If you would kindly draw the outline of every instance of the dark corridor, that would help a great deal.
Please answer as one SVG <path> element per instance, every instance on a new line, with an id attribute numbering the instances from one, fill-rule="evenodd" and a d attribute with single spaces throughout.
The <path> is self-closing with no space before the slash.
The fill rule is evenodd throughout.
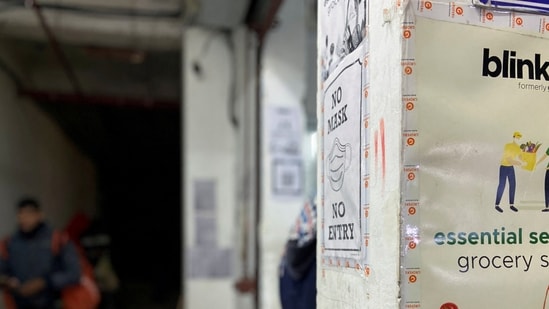
<path id="1" fill-rule="evenodd" d="M 55 117 L 77 145 L 91 154 L 97 169 L 99 213 L 104 227 L 112 238 L 111 260 L 121 280 L 121 288 L 116 298 L 119 308 L 174 308 L 180 288 L 181 261 L 180 160 L 180 118 L 178 109 L 161 110 L 88 106 L 69 106 L 61 104 L 44 103 L 43 107 Z M 96 115 L 94 122 L 100 121 L 101 130 L 96 131 L 90 130 L 98 124 L 83 125 L 90 115 Z M 93 141 L 81 136 L 87 133 L 94 137 Z"/>
<path id="2" fill-rule="evenodd" d="M 41 87 L 41 80 L 23 79 L 16 82 L 22 95 L 28 96 L 57 122 L 64 132 L 81 151 L 92 160 L 96 168 L 98 211 L 101 224 L 111 237 L 111 259 L 120 280 L 120 288 L 115 298 L 119 309 L 134 309 L 175 308 L 181 285 L 181 193 L 180 77 L 180 51 L 158 52 L 146 52 L 137 64 L 117 54 L 113 58 L 108 49 L 99 54 L 84 47 L 64 46 L 63 49 L 75 71 L 83 90 L 83 94 L 73 93 L 65 80 L 66 90 L 52 92 Z M 47 44 L 31 44 L 21 41 L 10 41 L 8 46 L 16 53 L 23 55 L 22 63 L 35 64 L 33 70 L 61 70 L 51 49 Z"/>

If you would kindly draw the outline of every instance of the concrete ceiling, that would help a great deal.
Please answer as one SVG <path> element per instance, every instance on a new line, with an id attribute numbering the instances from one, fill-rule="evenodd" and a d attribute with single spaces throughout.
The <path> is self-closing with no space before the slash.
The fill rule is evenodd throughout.
<path id="1" fill-rule="evenodd" d="M 165 123 L 173 128 L 174 114 L 178 116 L 181 93 L 181 66 L 182 30 L 187 26 L 198 25 L 211 28 L 228 30 L 247 25 L 255 30 L 268 28 L 269 10 L 277 0 L 29 0 L 0 0 L 0 69 L 12 77 L 21 94 L 29 96 L 55 118 L 67 133 L 83 151 L 94 159 L 110 157 L 101 145 L 123 144 L 123 140 L 140 141 L 139 137 L 147 127 L 136 129 L 140 121 L 146 121 L 148 111 L 156 110 L 154 123 L 157 128 L 153 132 L 163 132 L 161 117 L 168 117 Z M 129 129 L 121 130 L 125 134 L 112 135 L 114 124 Z M 137 110 L 145 111 L 137 118 L 128 116 Z"/>

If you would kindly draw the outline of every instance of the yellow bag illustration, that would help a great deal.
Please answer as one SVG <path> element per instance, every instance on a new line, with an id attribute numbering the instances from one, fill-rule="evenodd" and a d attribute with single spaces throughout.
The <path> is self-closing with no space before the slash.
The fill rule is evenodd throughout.
<path id="1" fill-rule="evenodd" d="M 521 167 L 529 171 L 533 171 L 535 167 L 536 163 L 536 155 L 537 151 L 541 145 L 541 143 L 533 143 L 529 141 L 525 144 L 521 144 L 520 147 L 523 151 L 520 157 L 522 161 L 528 163 L 524 166 Z"/>
<path id="2" fill-rule="evenodd" d="M 527 163 L 524 167 L 523 165 L 522 168 L 527 170 L 529 171 L 533 171 L 535 167 L 536 161 L 536 154 L 534 151 L 533 153 L 527 152 L 523 152 L 521 155 L 521 160 Z"/>

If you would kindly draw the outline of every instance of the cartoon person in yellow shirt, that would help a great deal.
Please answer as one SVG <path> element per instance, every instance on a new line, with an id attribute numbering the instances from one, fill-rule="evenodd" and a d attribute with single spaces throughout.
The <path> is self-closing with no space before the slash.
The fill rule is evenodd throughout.
<path id="1" fill-rule="evenodd" d="M 544 183 L 545 206 L 545 208 L 541 210 L 543 211 L 541 212 L 549 212 L 549 163 L 546 168 Z M 545 160 L 549 155 L 549 149 L 548 147 L 546 151 L 544 154 L 538 161 L 536 164 L 536 166 Z"/>
<path id="2" fill-rule="evenodd" d="M 500 213 L 504 211 L 500 206 L 501 199 L 503 195 L 507 180 L 509 183 L 509 204 L 512 211 L 516 212 L 519 210 L 514 205 L 516 182 L 514 166 L 521 166 L 523 163 L 520 157 L 522 151 L 518 143 L 518 141 L 522 136 L 520 132 L 514 132 L 512 142 L 505 145 L 504 150 L 499 169 L 499 183 L 497 188 L 497 192 L 495 204 L 495 209 Z"/>

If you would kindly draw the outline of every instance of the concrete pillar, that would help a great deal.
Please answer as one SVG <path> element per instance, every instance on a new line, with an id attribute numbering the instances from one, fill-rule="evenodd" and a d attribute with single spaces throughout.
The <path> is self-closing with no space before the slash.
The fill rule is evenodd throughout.
<path id="1" fill-rule="evenodd" d="M 549 289 L 545 273 L 549 265 L 546 250 L 547 221 L 544 214 L 548 209 L 543 183 L 547 168 L 548 147 L 542 146 L 549 138 L 542 124 L 548 108 L 546 102 L 548 31 L 547 9 L 533 1 L 521 1 L 502 11 L 476 1 L 440 1 L 417 0 L 348 1 L 327 0 L 319 4 L 319 78 L 318 111 L 321 159 L 319 163 L 320 221 L 319 237 L 318 308 L 525 308 L 548 307 Z M 354 10 L 356 5 L 365 5 L 367 19 L 362 37 L 354 37 L 357 15 Z"/>
<path id="2" fill-rule="evenodd" d="M 318 36 L 319 56 L 319 72 L 318 117 L 320 138 L 319 183 L 319 229 L 318 308 L 399 308 L 399 296 L 400 195 L 401 137 L 401 49 L 401 22 L 404 12 L 397 1 L 329 1 L 318 3 L 319 32 Z M 360 191 L 354 191 L 353 195 L 360 194 L 361 198 L 338 193 L 351 190 L 345 187 L 338 191 L 338 187 L 330 187 L 330 176 L 328 167 L 332 148 L 325 143 L 333 143 L 335 134 L 344 144 L 349 140 L 353 150 L 351 161 L 361 159 L 361 164 L 356 163 L 355 178 L 346 171 L 345 182 L 353 181 L 353 185 L 360 186 Z M 357 243 L 330 240 L 329 227 L 354 222 L 354 238 L 360 238 Z M 363 37 L 361 44 L 352 51 L 348 44 L 356 44 L 358 40 L 342 42 L 345 35 L 346 21 L 354 21 L 349 29 L 354 30 L 357 25 Z M 344 104 L 358 112 L 345 114 L 349 121 L 338 126 L 341 121 L 331 119 L 330 113 L 335 113 Z M 331 204 L 342 200 L 347 206 L 345 217 L 334 218 Z M 339 88 L 343 89 L 343 102 L 333 108 L 331 101 L 331 94 Z M 357 17 L 354 9 L 356 5 L 360 6 Z M 337 78 L 332 75 L 342 74 Z"/>
<path id="3" fill-rule="evenodd" d="M 254 277 L 255 266 L 254 200 L 255 196 L 253 189 L 255 170 L 255 98 L 256 85 L 255 68 L 255 54 L 256 46 L 252 35 L 245 28 L 224 32 L 197 27 L 185 29 L 183 43 L 183 101 L 182 105 L 183 155 L 183 235 L 185 243 L 184 252 L 184 308 L 253 308 L 253 294 L 241 294 L 234 286 L 243 276 Z"/>
<path id="4" fill-rule="evenodd" d="M 279 268 L 285 245 L 290 233 L 290 229 L 305 201 L 306 194 L 313 191 L 306 187 L 305 174 L 306 168 L 311 159 L 308 151 L 311 138 L 306 133 L 306 118 L 303 105 L 306 93 L 306 57 L 314 57 L 315 51 L 307 50 L 305 1 L 284 1 L 278 14 L 278 23 L 266 36 L 263 48 L 261 74 L 262 138 L 262 155 L 261 166 L 262 170 L 260 240 L 260 309 L 280 309 L 279 282 Z M 280 183 L 288 176 L 293 184 L 289 186 Z M 288 149 L 297 151 L 292 154 L 288 154 Z"/>

